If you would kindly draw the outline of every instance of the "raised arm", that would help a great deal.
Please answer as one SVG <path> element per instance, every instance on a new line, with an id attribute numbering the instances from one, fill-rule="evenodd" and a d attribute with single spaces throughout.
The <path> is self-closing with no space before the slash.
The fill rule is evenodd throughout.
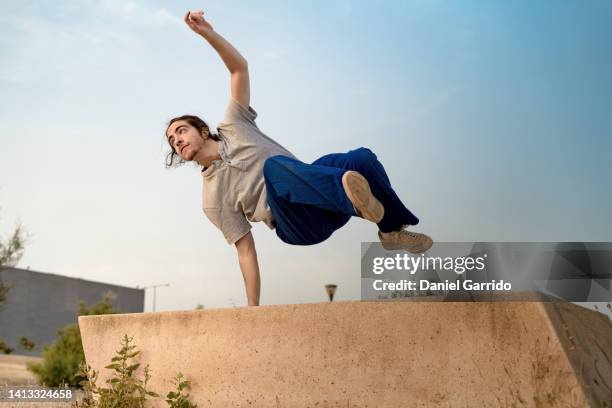
<path id="1" fill-rule="evenodd" d="M 250 87 L 247 61 L 230 43 L 219 34 L 215 32 L 209 22 L 205 20 L 203 11 L 189 12 L 186 13 L 184 20 L 191 30 L 200 35 L 216 50 L 231 74 L 231 96 L 247 109 L 250 104 Z"/>

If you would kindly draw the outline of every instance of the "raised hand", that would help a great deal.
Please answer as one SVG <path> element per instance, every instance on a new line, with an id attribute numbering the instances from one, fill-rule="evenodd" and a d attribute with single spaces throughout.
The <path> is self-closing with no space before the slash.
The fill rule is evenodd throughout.
<path id="1" fill-rule="evenodd" d="M 210 23 L 204 19 L 204 13 L 201 9 L 197 11 L 188 11 L 185 16 L 184 20 L 191 30 L 201 35 L 214 30 Z"/>
<path id="2" fill-rule="evenodd" d="M 200 10 L 196 11 L 188 11 L 183 19 L 191 30 L 200 35 L 212 46 L 219 55 L 231 74 L 231 95 L 235 100 L 246 108 L 250 107 L 250 88 L 248 66 L 246 59 L 224 38 L 219 33 L 215 32 L 213 28 L 204 18 L 204 12 Z"/>

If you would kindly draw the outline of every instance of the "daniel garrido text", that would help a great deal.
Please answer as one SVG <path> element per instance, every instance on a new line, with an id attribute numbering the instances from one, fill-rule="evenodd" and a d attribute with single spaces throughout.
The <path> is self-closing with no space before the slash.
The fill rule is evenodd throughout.
<path id="1" fill-rule="evenodd" d="M 402 280 L 398 281 L 388 282 L 379 279 L 373 281 L 373 289 L 379 291 L 407 291 L 415 290 L 425 291 L 430 290 L 441 291 L 464 290 L 476 291 L 511 290 L 511 283 L 502 280 L 498 281 L 493 280 L 489 282 L 475 282 L 471 280 L 457 281 L 452 281 L 446 280 L 443 282 L 433 282 L 422 279 L 418 281 L 418 287 L 416 281 Z"/>
<path id="2" fill-rule="evenodd" d="M 415 256 L 404 253 L 393 256 L 378 257 L 372 258 L 372 274 L 381 275 L 387 271 L 402 271 L 417 279 L 416 273 L 420 271 L 441 272 L 453 271 L 458 277 L 466 272 L 480 272 L 485 269 L 486 253 L 477 257 L 468 256 L 456 257 L 437 257 L 421 255 Z M 512 287 L 511 283 L 502 280 L 483 282 L 478 278 L 476 282 L 472 279 L 453 280 L 446 279 L 442 281 L 426 279 L 418 279 L 412 280 L 406 279 L 392 280 L 374 279 L 371 287 L 376 291 L 453 291 L 458 290 L 481 291 L 510 291 Z"/>

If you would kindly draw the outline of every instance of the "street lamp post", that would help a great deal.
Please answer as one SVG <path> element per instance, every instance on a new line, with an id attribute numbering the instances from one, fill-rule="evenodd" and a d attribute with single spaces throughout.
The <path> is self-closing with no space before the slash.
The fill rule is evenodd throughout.
<path id="1" fill-rule="evenodd" d="M 155 312 L 156 302 L 156 291 L 157 287 L 170 286 L 170 285 L 171 284 L 168 283 L 164 284 L 152 285 L 143 287 L 143 289 L 153 288 L 153 312 Z"/>

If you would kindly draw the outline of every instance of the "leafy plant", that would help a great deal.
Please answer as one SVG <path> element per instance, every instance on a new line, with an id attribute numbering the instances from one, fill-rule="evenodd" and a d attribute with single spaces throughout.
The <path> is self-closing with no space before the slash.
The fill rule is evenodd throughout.
<path id="1" fill-rule="evenodd" d="M 141 351 L 132 351 L 137 347 L 130 344 L 134 338 L 126 335 L 122 338 L 122 347 L 112 359 L 112 363 L 104 368 L 114 370 L 114 375 L 105 382 L 110 386 L 106 388 L 97 385 L 98 373 L 85 363 L 81 367 L 81 374 L 86 378 L 81 383 L 86 395 L 81 406 L 77 401 L 74 407 L 91 408 L 144 408 L 147 395 L 159 397 L 156 393 L 147 390 L 147 385 L 150 377 L 148 364 L 144 369 L 144 381 L 133 375 L 141 363 L 133 363 L 131 360 L 138 355 Z"/>
<path id="2" fill-rule="evenodd" d="M 183 374 L 179 372 L 174 378 L 173 382 L 176 386 L 176 391 L 169 392 L 166 396 L 166 401 L 170 408 L 197 408 L 197 405 L 192 403 L 189 399 L 189 395 L 187 391 L 190 387 L 190 382 L 184 379 Z"/>
<path id="3" fill-rule="evenodd" d="M 105 381 L 108 387 L 102 387 L 97 385 L 99 373 L 84 362 L 81 366 L 80 375 L 86 378 L 81 382 L 84 392 L 84 396 L 81 402 L 75 401 L 72 407 L 77 408 L 144 408 L 147 396 L 156 397 L 161 397 L 147 388 L 150 377 L 148 365 L 144 367 L 144 379 L 137 378 L 134 374 L 141 364 L 133 361 L 140 351 L 136 351 L 136 345 L 132 345 L 133 337 L 128 337 L 126 333 L 121 342 L 122 348 L 116 352 L 116 356 L 112 358 L 111 363 L 104 368 L 113 370 L 113 376 Z M 173 382 L 176 386 L 176 391 L 170 391 L 166 396 L 166 401 L 171 408 L 197 408 L 196 404 L 192 403 L 187 392 L 191 382 L 186 381 L 182 373 L 178 373 L 175 377 Z"/>

